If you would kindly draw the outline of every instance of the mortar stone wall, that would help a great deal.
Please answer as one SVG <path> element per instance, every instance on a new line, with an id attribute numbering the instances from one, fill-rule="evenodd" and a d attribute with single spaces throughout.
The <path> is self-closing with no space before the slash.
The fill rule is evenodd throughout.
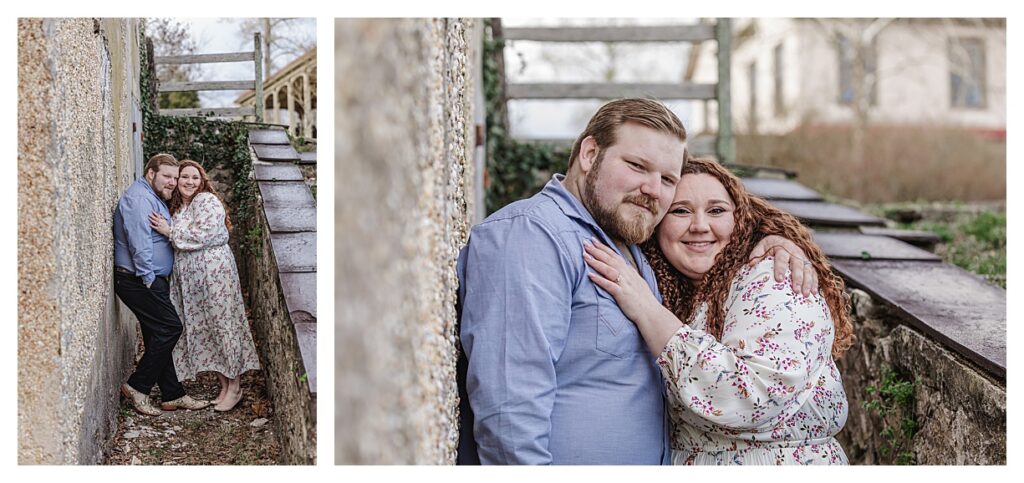
<path id="1" fill-rule="evenodd" d="M 473 214 L 472 125 L 472 33 L 481 26 L 476 19 L 344 19 L 335 23 L 335 66 L 337 74 L 335 106 L 335 229 L 336 299 L 335 362 L 335 461 L 340 464 L 454 464 L 458 442 L 455 315 L 456 281 L 455 260 L 466 239 Z"/>
<path id="2" fill-rule="evenodd" d="M 885 441 L 881 434 L 886 425 L 877 414 L 864 409 L 863 404 L 869 397 L 866 391 L 867 386 L 879 387 L 885 366 L 890 368 L 907 381 L 916 381 L 912 414 L 919 426 L 910 446 L 919 465 L 1006 465 L 1006 382 L 993 379 L 977 367 L 930 338 L 907 326 L 883 304 L 879 304 L 863 291 L 852 289 L 856 344 L 838 361 L 849 403 L 850 412 L 846 427 L 837 435 L 852 464 L 892 464 L 893 458 L 882 454 Z"/>
<path id="3" fill-rule="evenodd" d="M 18 319 L 18 459 L 20 464 L 94 464 L 101 460 L 105 444 L 116 423 L 119 388 L 134 361 L 136 342 L 135 318 L 117 301 L 113 291 L 112 212 L 122 191 L 137 177 L 141 142 L 132 122 L 139 118 L 139 23 L 133 19 L 76 19 L 19 19 L 18 24 L 18 177 L 18 274 L 19 278 Z"/>
<path id="4" fill-rule="evenodd" d="M 248 306 L 253 320 L 253 335 L 258 345 L 262 369 L 267 378 L 267 387 L 273 403 L 275 415 L 274 420 L 275 429 L 280 438 L 282 452 L 278 461 L 283 464 L 316 464 L 316 399 L 303 377 L 307 370 L 303 365 L 292 319 L 287 308 L 279 272 L 271 245 L 270 230 L 262 206 L 258 206 L 256 212 L 260 237 L 256 255 L 239 258 L 247 267 Z"/>

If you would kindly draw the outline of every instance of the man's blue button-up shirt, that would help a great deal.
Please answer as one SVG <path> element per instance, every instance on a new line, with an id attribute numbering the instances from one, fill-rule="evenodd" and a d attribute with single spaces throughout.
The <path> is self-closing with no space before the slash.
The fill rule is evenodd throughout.
<path id="1" fill-rule="evenodd" d="M 583 242 L 593 238 L 616 247 L 579 201 L 562 186 L 563 175 L 555 175 L 538 195 L 508 205 L 473 228 L 467 245 L 460 253 L 457 266 L 461 309 L 460 333 L 468 364 L 465 383 L 474 417 L 473 430 L 480 462 L 487 464 L 666 464 L 670 458 L 661 373 L 634 324 L 623 315 L 613 298 L 589 280 L 583 256 Z M 647 283 L 659 298 L 653 273 L 638 247 L 629 247 Z"/>
<path id="2" fill-rule="evenodd" d="M 128 188 L 119 201 L 114 213 L 113 229 L 114 233 L 114 259 L 115 265 L 132 271 L 143 280 L 144 284 L 151 284 L 156 276 L 169 276 L 173 267 L 173 249 L 169 239 L 151 228 L 148 216 L 153 212 L 161 214 L 170 223 L 171 217 L 167 206 L 145 178 L 140 178 Z"/>

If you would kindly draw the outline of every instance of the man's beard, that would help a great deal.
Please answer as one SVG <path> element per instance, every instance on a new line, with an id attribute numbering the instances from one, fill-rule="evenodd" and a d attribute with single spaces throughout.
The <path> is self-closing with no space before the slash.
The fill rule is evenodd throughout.
<path id="1" fill-rule="evenodd" d="M 170 189 L 166 194 L 164 189 L 159 189 L 156 187 L 155 180 L 151 180 L 147 179 L 147 181 L 151 186 L 153 190 L 159 197 L 165 201 L 169 201 L 173 197 L 173 193 L 175 188 Z"/>
<path id="2" fill-rule="evenodd" d="M 616 211 L 618 206 L 609 208 L 602 205 L 597 195 L 596 183 L 604 153 L 600 153 L 592 168 L 586 175 L 582 197 L 582 201 L 597 223 L 613 240 L 618 240 L 629 245 L 638 244 L 648 239 L 654 233 L 655 223 L 649 223 L 641 211 L 631 218 L 619 216 Z M 659 208 L 656 198 L 642 194 L 624 196 L 622 203 L 634 203 L 649 210 L 652 221 L 657 218 Z"/>

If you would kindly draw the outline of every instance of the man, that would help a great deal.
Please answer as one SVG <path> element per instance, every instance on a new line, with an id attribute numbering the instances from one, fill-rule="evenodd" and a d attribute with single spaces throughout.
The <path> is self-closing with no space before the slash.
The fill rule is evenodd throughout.
<path id="1" fill-rule="evenodd" d="M 175 372 L 171 353 L 182 332 L 182 325 L 169 298 L 169 276 L 173 267 L 173 249 L 169 240 L 151 227 L 149 217 L 150 213 L 158 213 L 168 220 L 172 219 L 164 200 L 169 200 L 176 186 L 178 175 L 178 161 L 170 154 L 156 154 L 147 163 L 144 176 L 131 185 L 122 196 L 114 213 L 114 240 L 115 292 L 120 299 L 135 315 L 140 323 L 144 346 L 144 353 L 134 372 L 120 390 L 138 413 L 155 416 L 162 414 L 161 409 L 153 406 L 148 396 L 154 383 L 160 387 L 163 410 L 188 409 L 203 409 L 209 402 L 196 400 L 187 395 Z"/>
<path id="2" fill-rule="evenodd" d="M 539 194 L 504 207 L 475 227 L 458 260 L 460 335 L 465 356 L 460 362 L 463 404 L 460 464 L 668 464 L 671 458 L 660 371 L 635 326 L 625 317 L 613 299 L 590 281 L 583 256 L 583 242 L 594 238 L 615 249 L 635 266 L 657 295 L 654 274 L 636 244 L 649 238 L 671 204 L 686 154 L 686 132 L 678 118 L 661 103 L 644 99 L 621 99 L 601 106 L 573 146 L 567 175 L 556 174 Z M 779 263 L 788 263 L 789 257 L 778 252 Z M 774 244 L 786 242 L 775 236 Z"/>

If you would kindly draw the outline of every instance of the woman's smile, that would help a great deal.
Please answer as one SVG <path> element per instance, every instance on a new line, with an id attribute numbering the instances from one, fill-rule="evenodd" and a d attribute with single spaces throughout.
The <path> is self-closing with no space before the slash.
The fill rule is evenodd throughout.
<path id="1" fill-rule="evenodd" d="M 692 280 L 700 280 L 714 265 L 716 257 L 728 244 L 735 227 L 734 202 L 721 182 L 709 174 L 700 173 L 684 175 L 677 186 L 675 199 L 657 231 L 658 241 L 667 260 L 681 273 Z"/>
<path id="2" fill-rule="evenodd" d="M 715 241 L 684 241 L 680 243 L 683 243 L 691 252 L 704 253 L 710 251 L 715 243 Z"/>
<path id="3" fill-rule="evenodd" d="M 192 166 L 187 166 L 179 171 L 178 188 L 186 200 L 190 199 L 198 190 L 202 183 L 202 178 L 198 170 Z"/>

